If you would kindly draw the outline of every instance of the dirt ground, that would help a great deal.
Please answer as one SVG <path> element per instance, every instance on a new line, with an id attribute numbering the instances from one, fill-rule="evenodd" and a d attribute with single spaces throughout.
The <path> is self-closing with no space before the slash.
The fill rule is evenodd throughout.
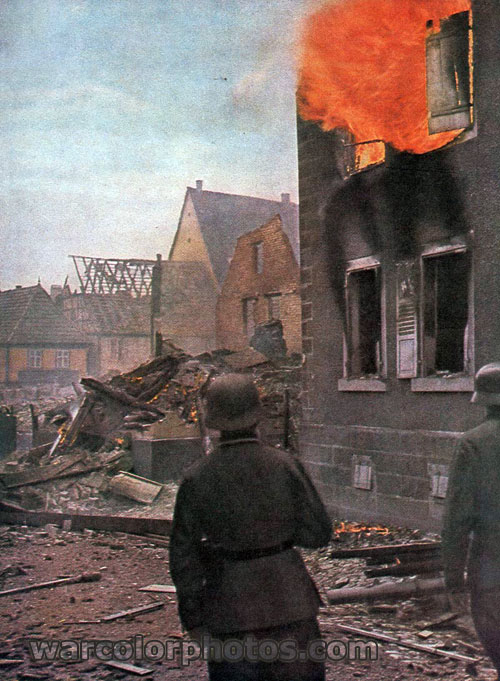
<path id="1" fill-rule="evenodd" d="M 80 662 L 36 662 L 29 659 L 27 639 L 45 639 L 51 641 L 103 640 L 116 642 L 143 636 L 145 641 L 181 641 L 182 632 L 177 615 L 175 594 L 141 592 L 138 588 L 152 584 L 171 584 L 168 568 L 168 548 L 145 538 L 122 534 L 89 531 L 74 532 L 57 529 L 0 526 L 1 576 L 0 589 L 8 589 L 85 572 L 100 573 L 100 581 L 62 586 L 0 597 L 0 678 L 7 680 L 95 681 L 142 678 L 112 668 L 96 659 Z M 479 658 L 479 663 L 471 665 L 385 643 L 379 644 L 379 659 L 371 661 L 331 661 L 327 663 L 327 680 L 332 681 L 351 681 L 355 679 L 401 681 L 405 679 L 417 681 L 431 678 L 492 680 L 495 675 L 478 642 L 455 627 L 437 629 L 425 641 L 417 636 L 425 622 L 439 617 L 444 612 L 442 599 L 430 598 L 394 604 L 356 604 L 322 608 L 319 616 L 324 639 L 347 642 L 354 639 L 335 628 L 338 623 L 374 630 L 428 645 L 446 645 L 455 652 Z M 349 580 L 349 587 L 367 582 L 362 570 L 365 564 L 358 560 L 332 560 L 329 556 L 331 547 L 303 553 L 321 592 Z M 154 671 L 151 677 L 157 681 L 206 679 L 205 662 L 195 661 L 184 668 L 177 658 L 160 661 L 136 661 L 137 665 Z M 163 608 L 131 618 L 124 618 L 109 622 L 89 623 L 110 614 L 158 601 L 163 604 Z M 342 546 L 342 539 L 336 538 L 335 547 Z M 10 660 L 23 660 L 13 665 L 4 662 Z"/>

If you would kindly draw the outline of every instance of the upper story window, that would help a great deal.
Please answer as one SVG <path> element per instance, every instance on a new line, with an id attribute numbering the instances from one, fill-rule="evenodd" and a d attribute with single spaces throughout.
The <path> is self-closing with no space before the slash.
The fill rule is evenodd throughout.
<path id="1" fill-rule="evenodd" d="M 56 349 L 55 364 L 56 368 L 70 368 L 70 351 L 67 349 Z"/>
<path id="2" fill-rule="evenodd" d="M 422 303 L 423 311 L 422 327 L 423 343 L 422 354 L 424 376 L 459 373 L 467 371 L 468 359 L 468 328 L 469 306 L 468 300 L 469 276 L 468 255 L 464 251 L 433 256 L 423 257 L 423 299 Z"/>
<path id="3" fill-rule="evenodd" d="M 243 327 L 248 339 L 249 339 L 254 335 L 256 323 L 255 316 L 255 312 L 256 298 L 247 298 L 242 300 L 242 305 Z"/>
<path id="4" fill-rule="evenodd" d="M 43 350 L 30 348 L 28 351 L 28 368 L 42 368 Z"/>
<path id="5" fill-rule="evenodd" d="M 470 257 L 463 242 L 457 239 L 455 243 L 426 247 L 418 259 L 397 264 L 398 295 L 397 300 L 397 378 L 412 378 L 412 390 L 432 391 L 436 390 L 467 391 L 473 388 L 473 305 L 471 281 L 472 277 Z"/>
<path id="6" fill-rule="evenodd" d="M 368 267 L 348 270 L 346 274 L 346 305 L 345 370 L 346 378 L 377 377 L 383 374 L 382 345 L 382 287 L 380 265 L 372 264 Z"/>
<path id="7" fill-rule="evenodd" d="M 281 318 L 281 294 L 272 294 L 267 296 L 268 304 L 268 313 L 269 319 L 273 319 L 278 320 Z"/>
<path id="8" fill-rule="evenodd" d="M 467 11 L 452 15 L 440 22 L 439 31 L 431 20 L 428 24 L 429 33 L 426 43 L 427 93 L 429 134 L 465 129 L 471 126 L 473 122 L 472 41 L 472 12 Z"/>
<path id="9" fill-rule="evenodd" d="M 264 263 L 263 242 L 258 242 L 253 244 L 253 252 L 254 268 L 255 272 L 259 274 L 263 272 Z"/>

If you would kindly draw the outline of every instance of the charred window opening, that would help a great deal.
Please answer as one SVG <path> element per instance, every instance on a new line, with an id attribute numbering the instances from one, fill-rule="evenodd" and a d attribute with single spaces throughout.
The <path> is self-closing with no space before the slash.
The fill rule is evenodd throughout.
<path id="1" fill-rule="evenodd" d="M 258 242 L 253 245 L 253 253 L 254 269 L 257 274 L 261 274 L 263 271 L 264 262 L 263 261 L 263 242 Z"/>
<path id="2" fill-rule="evenodd" d="M 381 374 L 381 345 L 382 323 L 381 294 L 381 283 L 380 268 L 371 268 L 348 272 L 346 281 L 347 311 L 347 335 L 346 339 L 347 347 L 347 377 L 351 378 L 371 376 L 377 376 Z"/>
<path id="3" fill-rule="evenodd" d="M 427 90 L 429 134 L 437 133 L 468 128 L 473 123 L 472 92 L 472 13 L 467 11 L 455 14 L 441 21 L 438 33 L 434 32 L 436 28 L 431 20 L 428 24 L 429 33 L 426 46 Z"/>
<path id="4" fill-rule="evenodd" d="M 273 319 L 278 320 L 281 318 L 281 294 L 272 294 L 267 296 L 268 304 L 268 315 L 269 321 Z"/>
<path id="5" fill-rule="evenodd" d="M 42 368 L 42 362 L 43 350 L 39 349 L 29 349 L 28 354 L 28 368 Z"/>
<path id="6" fill-rule="evenodd" d="M 70 368 L 70 351 L 66 349 L 61 349 L 57 350 L 56 349 L 55 364 L 56 368 Z"/>
<path id="7" fill-rule="evenodd" d="M 467 368 L 468 295 L 469 265 L 467 253 L 461 252 L 423 258 L 423 353 L 424 375 L 442 375 L 464 372 Z"/>
<path id="8" fill-rule="evenodd" d="M 249 340 L 254 334 L 256 324 L 255 317 L 255 312 L 256 298 L 247 298 L 242 300 L 243 324 L 244 330 L 246 334 Z"/>
<path id="9" fill-rule="evenodd" d="M 379 140 L 370 141 L 357 143 L 353 142 L 344 142 L 344 176 L 345 178 L 379 165 L 385 162 L 386 154 L 385 142 Z"/>

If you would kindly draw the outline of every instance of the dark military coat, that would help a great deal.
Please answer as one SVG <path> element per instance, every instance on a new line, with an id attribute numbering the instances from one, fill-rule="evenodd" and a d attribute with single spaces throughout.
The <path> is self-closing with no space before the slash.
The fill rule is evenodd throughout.
<path id="1" fill-rule="evenodd" d="M 175 507 L 170 549 L 170 569 L 176 587 L 181 621 L 188 630 L 202 625 L 216 633 L 243 631 L 276 626 L 316 616 L 320 601 L 316 589 L 298 552 L 290 546 L 318 547 L 327 543 L 331 533 L 331 522 L 315 489 L 298 459 L 284 452 L 264 445 L 255 438 L 222 442 L 210 456 L 196 463 L 191 469 L 179 488 Z M 204 538 L 214 550 L 207 553 L 203 548 Z M 270 550 L 272 555 L 261 555 Z"/>
<path id="2" fill-rule="evenodd" d="M 468 560 L 468 579 L 472 589 L 483 589 L 500 588 L 500 418 L 490 417 L 478 427 L 464 434 L 458 445 L 450 478 L 442 536 L 445 571 L 445 580 L 449 590 L 458 590 L 464 588 L 464 569 Z"/>

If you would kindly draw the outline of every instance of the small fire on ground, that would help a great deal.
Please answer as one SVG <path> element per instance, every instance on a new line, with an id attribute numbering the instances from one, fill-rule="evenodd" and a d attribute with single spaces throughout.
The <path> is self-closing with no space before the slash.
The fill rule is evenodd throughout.
<path id="1" fill-rule="evenodd" d="M 383 536 L 390 534 L 390 528 L 379 525 L 368 525 L 360 523 L 340 521 L 334 525 L 334 535 L 337 537 L 344 534 L 360 534 L 362 533 L 368 536 L 372 535 Z"/>

